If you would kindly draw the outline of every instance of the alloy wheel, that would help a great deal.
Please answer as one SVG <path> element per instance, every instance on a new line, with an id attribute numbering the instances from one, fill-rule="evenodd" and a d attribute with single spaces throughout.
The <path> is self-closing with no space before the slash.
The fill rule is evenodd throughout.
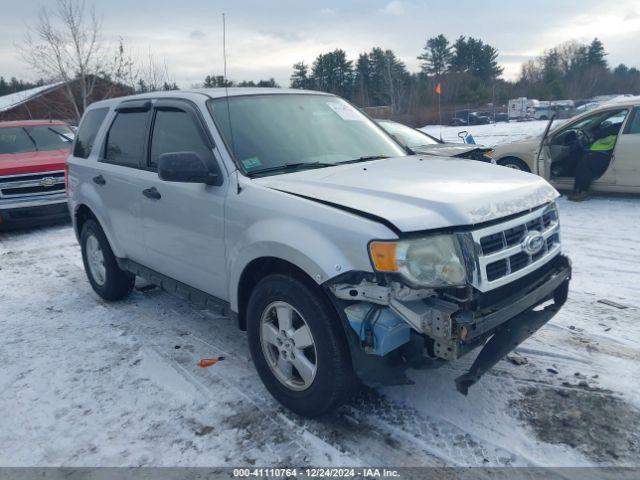
<path id="1" fill-rule="evenodd" d="M 86 253 L 88 266 L 93 279 L 98 285 L 103 286 L 106 280 L 106 271 L 104 255 L 98 240 L 94 234 L 87 237 L 86 244 Z"/>
<path id="2" fill-rule="evenodd" d="M 303 391 L 310 387 L 314 380 L 317 370 L 317 354 L 314 339 L 308 324 L 300 313 L 292 306 L 286 302 L 278 301 L 270 304 L 263 311 L 260 323 L 260 341 L 265 358 L 269 367 L 278 380 L 288 388 L 297 391 Z"/>

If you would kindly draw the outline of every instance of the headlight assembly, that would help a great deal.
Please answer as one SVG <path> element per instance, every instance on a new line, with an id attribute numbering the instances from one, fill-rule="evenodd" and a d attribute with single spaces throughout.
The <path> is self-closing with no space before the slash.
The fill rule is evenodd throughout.
<path id="1" fill-rule="evenodd" d="M 375 241 L 370 243 L 370 253 L 372 262 L 376 270 L 380 272 L 398 273 L 410 283 L 417 286 L 426 287 L 435 287 L 458 286 L 465 284 L 467 276 L 465 265 L 459 243 L 453 235 L 435 235 L 416 239 L 395 241 Z"/>

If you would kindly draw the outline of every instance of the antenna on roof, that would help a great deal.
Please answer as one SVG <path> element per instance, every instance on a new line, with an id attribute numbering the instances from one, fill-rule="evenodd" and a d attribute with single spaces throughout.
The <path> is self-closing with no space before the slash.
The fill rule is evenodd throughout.
<path id="1" fill-rule="evenodd" d="M 223 40 L 223 73 L 225 88 L 227 85 L 227 70 L 226 47 L 226 18 L 225 13 L 222 13 Z"/>

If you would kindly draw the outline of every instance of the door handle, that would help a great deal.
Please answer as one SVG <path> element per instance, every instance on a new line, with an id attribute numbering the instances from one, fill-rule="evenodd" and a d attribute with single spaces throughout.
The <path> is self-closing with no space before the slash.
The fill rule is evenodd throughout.
<path id="1" fill-rule="evenodd" d="M 92 178 L 93 182 L 99 185 L 105 185 L 106 183 L 106 181 L 102 175 L 99 175 Z"/>
<path id="2" fill-rule="evenodd" d="M 161 194 L 160 193 L 155 187 L 151 187 L 146 189 L 142 191 L 143 195 L 147 197 L 148 198 L 157 200 L 161 198 Z"/>

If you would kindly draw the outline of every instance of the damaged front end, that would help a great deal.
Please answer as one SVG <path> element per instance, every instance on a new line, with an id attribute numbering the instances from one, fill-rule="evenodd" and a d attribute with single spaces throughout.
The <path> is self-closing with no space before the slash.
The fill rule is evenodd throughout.
<path id="1" fill-rule="evenodd" d="M 467 152 L 456 155 L 454 157 L 468 159 L 490 163 L 495 163 L 492 157 L 493 151 L 491 148 L 482 147 L 478 147 L 470 150 Z"/>
<path id="2" fill-rule="evenodd" d="M 465 252 L 469 281 L 466 285 L 441 288 L 420 288 L 408 285 L 396 276 L 351 272 L 336 278 L 326 285 L 345 326 L 356 372 L 366 384 L 397 384 L 410 383 L 405 374 L 406 368 L 435 368 L 448 361 L 454 360 L 479 347 L 483 347 L 468 372 L 456 378 L 456 388 L 463 394 L 500 360 L 552 318 L 566 300 L 571 273 L 570 260 L 559 252 L 559 224 L 554 207 L 535 211 L 502 224 L 492 225 L 460 236 Z M 545 240 L 541 251 L 532 253 L 524 242 L 533 237 L 534 232 Z"/>

